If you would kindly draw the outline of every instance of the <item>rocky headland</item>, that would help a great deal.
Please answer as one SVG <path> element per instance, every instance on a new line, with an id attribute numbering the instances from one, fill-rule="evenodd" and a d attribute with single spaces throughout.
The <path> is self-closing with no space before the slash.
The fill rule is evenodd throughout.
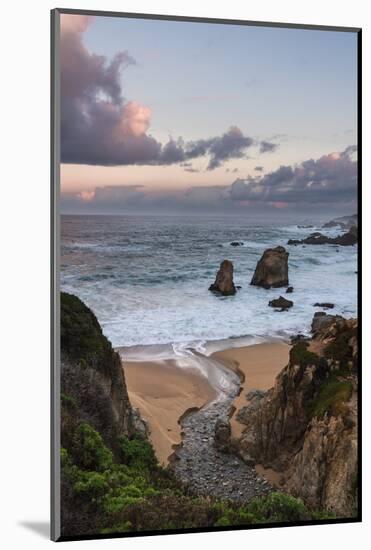
<path id="1" fill-rule="evenodd" d="M 246 404 L 238 413 L 238 419 L 244 426 L 241 438 L 230 440 L 230 448 L 249 464 L 261 465 L 279 476 L 281 489 L 301 498 L 311 507 L 324 508 L 341 517 L 353 517 L 357 511 L 357 325 L 357 319 L 347 320 L 339 316 L 317 315 L 313 323 L 313 337 L 309 342 L 300 341 L 292 347 L 288 364 L 277 377 L 274 386 L 265 393 L 259 392 L 249 395 Z"/>
<path id="2" fill-rule="evenodd" d="M 349 229 L 353 226 L 358 226 L 358 215 L 356 214 L 352 214 L 354 215 L 344 216 L 331 220 L 323 225 L 323 228 L 328 228 L 339 227 L 343 229 Z"/>

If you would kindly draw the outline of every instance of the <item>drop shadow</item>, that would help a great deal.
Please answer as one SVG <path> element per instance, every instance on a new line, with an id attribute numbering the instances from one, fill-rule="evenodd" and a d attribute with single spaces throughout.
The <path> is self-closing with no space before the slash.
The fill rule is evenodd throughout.
<path id="1" fill-rule="evenodd" d="M 27 521 L 21 521 L 17 523 L 23 527 L 32 531 L 37 534 L 43 538 L 45 538 L 49 539 L 50 537 L 50 524 L 49 522 Z"/>

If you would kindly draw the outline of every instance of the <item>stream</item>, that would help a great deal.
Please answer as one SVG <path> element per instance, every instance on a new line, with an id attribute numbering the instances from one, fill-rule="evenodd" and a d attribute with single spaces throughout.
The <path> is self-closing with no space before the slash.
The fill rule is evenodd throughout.
<path id="1" fill-rule="evenodd" d="M 233 401 L 240 391 L 240 384 L 239 377 L 219 362 L 194 350 L 188 350 L 197 356 L 197 360 L 202 363 L 205 369 L 214 373 L 219 373 L 218 379 L 218 397 L 198 411 L 191 411 L 181 419 L 182 433 L 182 443 L 174 452 L 172 463 L 172 467 L 175 474 L 194 494 L 241 502 L 248 502 L 254 497 L 266 494 L 272 490 L 271 485 L 257 474 L 254 467 L 248 465 L 235 455 L 226 453 L 217 449 L 214 443 L 215 425 L 218 419 L 227 420 L 230 416 Z"/>

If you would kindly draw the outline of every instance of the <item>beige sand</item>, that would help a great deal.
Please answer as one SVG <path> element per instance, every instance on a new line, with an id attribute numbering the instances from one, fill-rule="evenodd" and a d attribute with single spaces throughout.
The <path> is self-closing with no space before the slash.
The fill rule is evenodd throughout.
<path id="1" fill-rule="evenodd" d="M 138 408 L 142 417 L 148 421 L 150 432 L 150 438 L 160 463 L 166 465 L 169 457 L 173 451 L 173 446 L 181 443 L 181 427 L 178 421 L 186 411 L 194 407 L 199 408 L 214 398 L 216 394 L 205 378 L 200 375 L 195 370 L 178 368 L 174 361 L 162 361 L 124 362 L 124 371 L 130 400 L 133 406 Z"/>
<path id="2" fill-rule="evenodd" d="M 256 464 L 258 465 L 255 465 L 255 469 L 258 475 L 264 478 L 274 487 L 278 489 L 282 488 L 283 482 L 283 477 L 284 477 L 283 473 L 278 472 L 270 468 L 266 468 L 260 464 Z"/>
<path id="3" fill-rule="evenodd" d="M 214 353 L 213 357 L 218 360 L 222 361 L 225 365 L 240 373 L 244 379 L 241 391 L 239 395 L 234 402 L 235 411 L 231 418 L 232 437 L 239 437 L 243 430 L 244 426 L 236 420 L 236 415 L 237 411 L 247 404 L 246 395 L 249 390 L 256 389 L 266 390 L 272 387 L 276 376 L 288 362 L 290 346 L 287 344 L 279 342 L 280 343 L 267 343 L 259 344 L 238 348 L 232 348 Z"/>
<path id="4" fill-rule="evenodd" d="M 181 428 L 179 420 L 189 409 L 200 408 L 215 397 L 215 393 L 208 381 L 195 370 L 178 367 L 175 361 L 170 360 L 154 361 L 124 361 L 124 371 L 130 400 L 133 406 L 138 408 L 142 417 L 148 421 L 150 432 L 150 438 L 160 463 L 166 465 L 175 445 L 181 443 Z M 243 379 L 240 395 L 234 401 L 235 412 L 231 418 L 232 434 L 236 438 L 242 433 L 244 426 L 236 420 L 236 411 L 247 404 L 245 395 L 251 389 L 269 389 L 273 385 L 275 377 L 287 363 L 290 346 L 283 343 L 267 343 L 238 348 L 232 348 L 214 353 L 212 357 L 240 374 Z"/>

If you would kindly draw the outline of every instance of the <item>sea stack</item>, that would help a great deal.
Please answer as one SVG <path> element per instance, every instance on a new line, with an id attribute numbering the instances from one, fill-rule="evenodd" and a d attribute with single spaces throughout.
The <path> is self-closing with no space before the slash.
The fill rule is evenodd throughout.
<path id="1" fill-rule="evenodd" d="M 218 292 L 225 296 L 234 295 L 236 292 L 236 288 L 233 281 L 233 266 L 232 262 L 228 260 L 224 260 L 221 264 L 216 276 L 215 282 L 209 287 L 209 291 Z"/>
<path id="2" fill-rule="evenodd" d="M 254 275 L 251 281 L 251 285 L 260 286 L 267 289 L 274 287 L 274 288 L 288 286 L 289 282 L 288 277 L 288 258 L 289 254 L 282 245 L 272 249 L 267 249 L 257 264 Z"/>

